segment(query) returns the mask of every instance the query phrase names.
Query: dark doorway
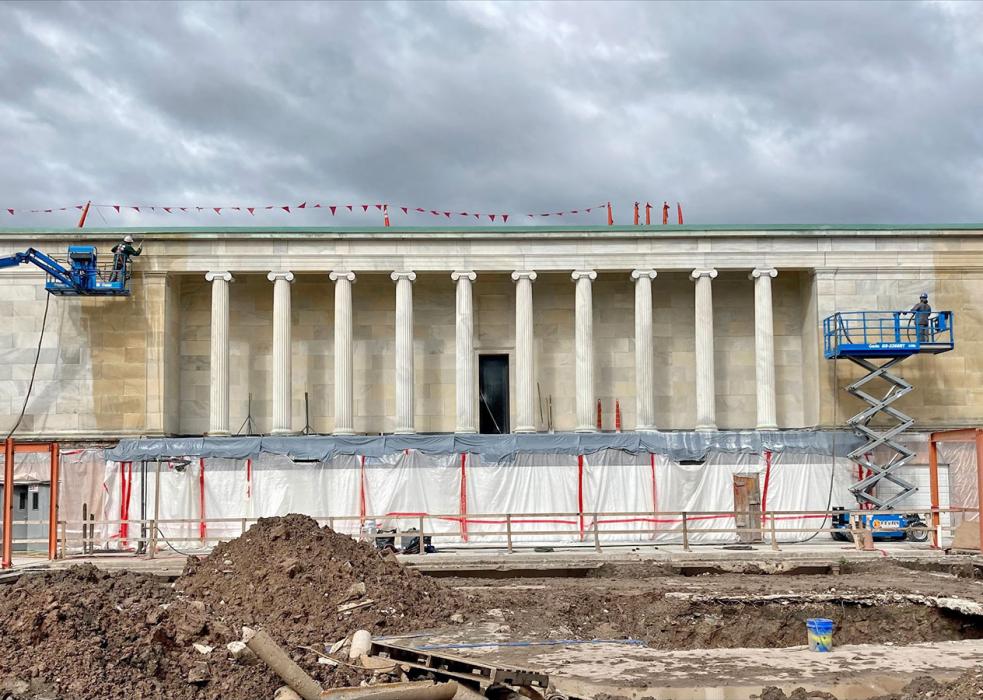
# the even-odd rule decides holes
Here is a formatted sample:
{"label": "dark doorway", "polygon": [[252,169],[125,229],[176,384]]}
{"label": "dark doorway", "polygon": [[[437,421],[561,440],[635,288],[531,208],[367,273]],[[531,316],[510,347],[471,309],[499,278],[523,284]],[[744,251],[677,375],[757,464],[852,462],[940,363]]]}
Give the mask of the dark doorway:
{"label": "dark doorway", "polygon": [[494,434],[509,433],[509,360],[507,354],[479,355],[479,428],[481,433]]}

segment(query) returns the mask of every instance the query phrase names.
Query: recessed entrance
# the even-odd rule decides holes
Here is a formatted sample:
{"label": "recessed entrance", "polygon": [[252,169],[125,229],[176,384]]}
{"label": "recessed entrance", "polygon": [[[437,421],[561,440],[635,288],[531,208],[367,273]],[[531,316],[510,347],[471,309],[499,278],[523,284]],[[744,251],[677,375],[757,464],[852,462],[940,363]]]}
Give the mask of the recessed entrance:
{"label": "recessed entrance", "polygon": [[479,428],[481,433],[492,434],[510,433],[509,418],[509,358],[507,354],[479,355]]}
{"label": "recessed entrance", "polygon": [[747,543],[762,542],[762,533],[760,529],[762,520],[760,491],[758,475],[733,475],[735,517],[739,541]]}

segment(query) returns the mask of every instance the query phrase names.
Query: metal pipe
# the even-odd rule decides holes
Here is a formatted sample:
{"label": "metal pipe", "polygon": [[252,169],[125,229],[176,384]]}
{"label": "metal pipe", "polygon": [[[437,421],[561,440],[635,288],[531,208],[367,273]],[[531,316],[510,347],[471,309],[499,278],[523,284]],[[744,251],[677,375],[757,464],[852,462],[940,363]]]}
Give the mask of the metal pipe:
{"label": "metal pipe", "polygon": [[3,496],[3,508],[2,523],[3,527],[2,540],[2,561],[0,568],[11,568],[12,564],[12,513],[14,470],[14,441],[12,437],[7,437],[5,441],[5,452]]}
{"label": "metal pipe", "polygon": [[978,505],[980,514],[979,519],[979,531],[980,539],[979,543],[980,551],[983,552],[983,429],[977,428],[975,432],[975,440],[977,471]]}
{"label": "metal pipe", "polygon": [[48,544],[48,559],[53,560],[57,558],[58,552],[58,504],[60,469],[60,449],[58,443],[54,442],[49,445],[50,465],[49,473],[50,477]]}
{"label": "metal pipe", "polygon": [[682,524],[683,546],[684,551],[690,552],[688,531],[687,516],[685,510],[682,514]]}
{"label": "metal pipe", "polygon": [[154,559],[157,549],[157,543],[160,500],[160,484],[161,462],[159,456],[156,460],[155,481],[155,497],[152,528],[151,535],[151,546],[148,553],[149,558]]}
{"label": "metal pipe", "polygon": [[279,645],[262,630],[254,630],[245,626],[242,631],[244,644],[262,660],[293,690],[305,700],[320,700],[322,687],[285,653]]}

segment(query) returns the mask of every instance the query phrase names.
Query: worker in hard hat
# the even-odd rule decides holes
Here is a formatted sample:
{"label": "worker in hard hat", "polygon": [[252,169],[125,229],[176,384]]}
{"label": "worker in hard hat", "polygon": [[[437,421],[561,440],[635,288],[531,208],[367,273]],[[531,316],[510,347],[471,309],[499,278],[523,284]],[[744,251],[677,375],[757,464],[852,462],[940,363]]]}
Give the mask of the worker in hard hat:
{"label": "worker in hard hat", "polygon": [[910,309],[916,327],[917,337],[919,342],[929,342],[929,321],[932,309],[928,302],[928,292],[923,292],[919,298],[919,302]]}
{"label": "worker in hard hat", "polygon": [[142,252],[142,244],[138,247],[134,247],[134,238],[130,235],[125,235],[122,241],[113,247],[112,251],[114,255],[113,272],[111,280],[115,282],[118,278],[121,271],[128,269],[129,259],[134,256],[139,256]]}

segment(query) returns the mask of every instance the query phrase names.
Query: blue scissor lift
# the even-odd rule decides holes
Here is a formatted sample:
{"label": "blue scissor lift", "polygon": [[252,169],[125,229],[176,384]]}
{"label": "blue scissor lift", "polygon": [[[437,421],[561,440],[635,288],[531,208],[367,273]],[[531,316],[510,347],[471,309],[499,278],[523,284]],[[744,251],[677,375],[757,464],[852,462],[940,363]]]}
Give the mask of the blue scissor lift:
{"label": "blue scissor lift", "polygon": [[[863,368],[867,374],[845,388],[847,392],[869,405],[846,422],[867,441],[847,456],[866,470],[868,475],[849,487],[861,506],[875,510],[890,510],[918,488],[897,473],[915,454],[896,438],[914,424],[914,419],[891,405],[914,387],[893,370],[906,359],[917,354],[938,354],[952,350],[954,345],[952,312],[868,311],[837,312],[823,320],[824,354],[827,359],[846,359]],[[903,516],[885,516],[878,519],[886,526],[893,517],[896,526],[893,530],[889,527],[882,533],[882,537],[904,537],[905,520]],[[892,496],[878,496],[873,487],[883,479],[895,484],[900,490]],[[879,378],[888,383],[887,392],[880,396],[872,394],[867,384]],[[890,426],[872,426],[871,422],[880,413],[894,421]],[[883,446],[893,452],[889,457],[877,458],[876,449]],[[847,527],[843,517],[837,526]]]}

